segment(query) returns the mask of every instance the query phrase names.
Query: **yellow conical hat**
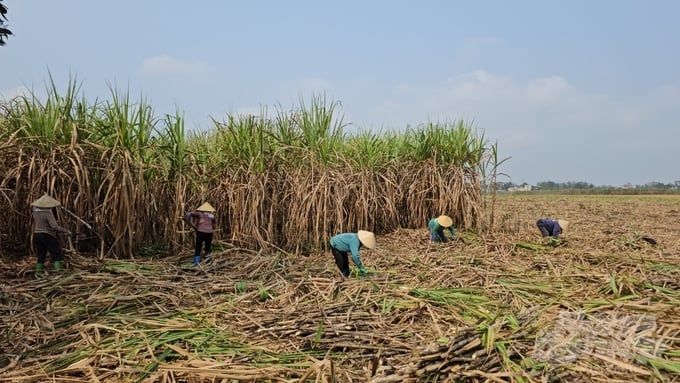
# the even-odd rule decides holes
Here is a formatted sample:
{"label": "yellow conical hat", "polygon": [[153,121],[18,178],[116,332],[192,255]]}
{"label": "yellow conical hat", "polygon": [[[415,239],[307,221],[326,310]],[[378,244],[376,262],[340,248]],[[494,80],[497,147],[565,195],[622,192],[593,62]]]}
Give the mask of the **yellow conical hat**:
{"label": "yellow conical hat", "polygon": [[53,198],[46,194],[45,194],[31,204],[32,206],[40,208],[51,208],[60,206],[61,204],[59,201]]}
{"label": "yellow conical hat", "polygon": [[376,246],[376,242],[374,234],[372,232],[361,230],[359,230],[357,234],[361,243],[365,246],[370,249],[374,249]]}
{"label": "yellow conical hat", "polygon": [[565,220],[558,219],[557,221],[563,232],[564,231],[568,231],[569,227],[569,221]]}
{"label": "yellow conical hat", "polygon": [[437,221],[440,226],[448,228],[448,227],[452,226],[453,222],[451,218],[449,216],[445,215],[440,215],[437,219]]}
{"label": "yellow conical hat", "polygon": [[197,211],[206,212],[215,212],[216,210],[214,207],[207,202],[206,202],[200,206],[196,209]]}

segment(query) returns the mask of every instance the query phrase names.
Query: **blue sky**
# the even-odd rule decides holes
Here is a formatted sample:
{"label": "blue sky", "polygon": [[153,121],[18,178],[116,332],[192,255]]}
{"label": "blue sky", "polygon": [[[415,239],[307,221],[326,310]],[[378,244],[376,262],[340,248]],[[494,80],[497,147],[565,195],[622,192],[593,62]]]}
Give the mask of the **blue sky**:
{"label": "blue sky", "polygon": [[0,51],[0,97],[7,98],[29,88],[44,89],[48,68],[59,84],[65,84],[71,74],[77,74],[87,98],[108,98],[108,82],[143,95],[162,113],[183,109],[190,127],[208,128],[210,115],[219,118],[228,112],[257,112],[262,105],[294,106],[299,98],[320,91],[341,102],[346,121],[352,123],[351,129],[398,129],[432,120],[468,119],[499,145],[503,156],[512,156],[503,169],[516,182],[584,180],[598,185],[680,180],[680,30],[678,1],[332,1],[177,1],[5,0],[10,26],[15,34]]}

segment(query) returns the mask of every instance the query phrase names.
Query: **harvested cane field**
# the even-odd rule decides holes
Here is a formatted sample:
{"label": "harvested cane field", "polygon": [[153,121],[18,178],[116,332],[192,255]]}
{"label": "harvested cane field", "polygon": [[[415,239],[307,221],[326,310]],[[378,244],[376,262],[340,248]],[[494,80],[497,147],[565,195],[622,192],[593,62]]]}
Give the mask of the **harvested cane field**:
{"label": "harvested cane field", "polygon": [[[426,229],[397,229],[377,236],[378,249],[361,253],[370,275],[341,280],[328,251],[305,256],[279,251],[246,250],[221,240],[213,262],[198,269],[189,268],[190,250],[186,248],[160,258],[113,259],[86,255],[69,255],[67,272],[36,279],[32,277],[33,258],[3,259],[0,298],[1,341],[0,372],[1,382],[232,382],[236,381],[311,382],[413,382],[417,381],[526,382],[562,381],[569,382],[667,382],[680,380],[680,241],[674,228],[680,220],[680,196],[499,196],[495,233],[480,235],[465,229],[452,244],[430,245]],[[570,219],[572,229],[561,242],[542,241],[534,224],[537,217],[550,215]]]}

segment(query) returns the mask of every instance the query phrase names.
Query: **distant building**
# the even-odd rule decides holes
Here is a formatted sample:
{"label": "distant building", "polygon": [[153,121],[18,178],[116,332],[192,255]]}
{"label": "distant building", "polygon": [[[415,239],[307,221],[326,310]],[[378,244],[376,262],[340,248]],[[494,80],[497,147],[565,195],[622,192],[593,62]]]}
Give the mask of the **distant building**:
{"label": "distant building", "polygon": [[530,191],[532,190],[532,186],[526,183],[520,186],[512,187],[508,188],[508,192],[525,192]]}

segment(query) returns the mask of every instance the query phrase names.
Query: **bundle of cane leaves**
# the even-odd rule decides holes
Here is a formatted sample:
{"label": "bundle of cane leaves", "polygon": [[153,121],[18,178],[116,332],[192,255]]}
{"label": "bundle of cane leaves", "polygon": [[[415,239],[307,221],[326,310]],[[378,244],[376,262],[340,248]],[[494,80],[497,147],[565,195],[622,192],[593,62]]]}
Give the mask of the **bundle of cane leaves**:
{"label": "bundle of cane leaves", "polygon": [[157,273],[161,271],[160,265],[152,264],[147,262],[135,261],[113,260],[109,260],[104,263],[104,270],[109,271],[115,273]]}
{"label": "bundle of cane leaves", "polygon": [[547,237],[545,240],[546,245],[552,247],[554,247],[567,246],[568,242],[566,238],[562,237]]}
{"label": "bundle of cane leaves", "polygon": [[411,290],[409,294],[426,300],[432,302],[448,306],[452,306],[461,311],[464,317],[480,319],[490,319],[493,312],[497,311],[497,303],[488,298],[481,290],[469,289],[421,289],[417,288]]}
{"label": "bundle of cane leaves", "polygon": [[549,247],[545,245],[541,244],[538,244],[530,242],[518,242],[514,244],[517,248],[526,249],[532,251],[545,251],[549,249]]}

